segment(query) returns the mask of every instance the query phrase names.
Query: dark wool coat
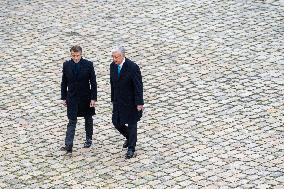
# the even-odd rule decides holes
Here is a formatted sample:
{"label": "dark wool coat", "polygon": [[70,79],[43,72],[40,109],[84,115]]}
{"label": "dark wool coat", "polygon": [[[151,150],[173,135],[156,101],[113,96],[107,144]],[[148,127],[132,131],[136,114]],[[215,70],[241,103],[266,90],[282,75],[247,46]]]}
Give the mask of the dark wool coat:
{"label": "dark wool coat", "polygon": [[93,63],[85,59],[81,58],[76,69],[75,64],[72,59],[63,63],[63,70],[61,86],[61,99],[67,101],[67,113],[68,119],[77,119],[77,117],[91,116],[95,114],[95,109],[90,107],[90,101],[93,100],[97,101],[97,86],[96,77],[93,65]]}
{"label": "dark wool coat", "polygon": [[137,64],[126,58],[122,68],[120,72],[120,76],[118,79],[118,67],[113,61],[110,65],[110,73],[111,95],[111,101],[113,104],[112,121],[114,125],[117,125],[118,123],[123,124],[135,123],[139,121],[142,116],[142,111],[137,111],[137,105],[144,105],[143,94],[143,87],[142,78],[141,74],[140,69]]}

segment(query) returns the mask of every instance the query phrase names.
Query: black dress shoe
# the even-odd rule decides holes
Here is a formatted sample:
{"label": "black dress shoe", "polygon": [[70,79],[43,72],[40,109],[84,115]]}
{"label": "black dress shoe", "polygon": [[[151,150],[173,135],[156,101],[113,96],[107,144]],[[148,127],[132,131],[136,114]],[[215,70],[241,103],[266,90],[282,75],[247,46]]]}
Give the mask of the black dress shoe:
{"label": "black dress shoe", "polygon": [[68,153],[72,153],[72,147],[71,147],[64,146],[59,149],[62,151],[64,151]]}
{"label": "black dress shoe", "polygon": [[128,146],[128,140],[125,140],[124,145],[123,143],[123,148],[127,148]]}
{"label": "black dress shoe", "polygon": [[130,159],[130,158],[134,157],[134,151],[130,150],[128,150],[126,155],[126,159]]}
{"label": "black dress shoe", "polygon": [[92,140],[91,139],[87,139],[84,144],[84,148],[89,148],[92,144]]}

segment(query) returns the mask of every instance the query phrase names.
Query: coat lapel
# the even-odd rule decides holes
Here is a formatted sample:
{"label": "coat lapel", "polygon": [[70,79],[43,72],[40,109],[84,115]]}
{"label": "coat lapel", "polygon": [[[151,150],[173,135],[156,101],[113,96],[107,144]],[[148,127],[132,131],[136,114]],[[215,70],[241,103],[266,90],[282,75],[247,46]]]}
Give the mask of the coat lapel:
{"label": "coat lapel", "polygon": [[66,72],[67,73],[69,77],[73,78],[74,76],[74,69],[72,60],[71,59],[68,63],[67,69]]}
{"label": "coat lapel", "polygon": [[81,73],[81,69],[82,69],[84,62],[82,58],[78,64],[78,68],[77,79],[82,75],[79,73]]}
{"label": "coat lapel", "polygon": [[121,78],[126,74],[128,66],[128,62],[126,58],[122,68],[120,72],[120,75],[119,80]]}
{"label": "coat lapel", "polygon": [[115,63],[114,66],[114,71],[113,75],[115,80],[116,80],[120,79],[118,77],[118,67]]}

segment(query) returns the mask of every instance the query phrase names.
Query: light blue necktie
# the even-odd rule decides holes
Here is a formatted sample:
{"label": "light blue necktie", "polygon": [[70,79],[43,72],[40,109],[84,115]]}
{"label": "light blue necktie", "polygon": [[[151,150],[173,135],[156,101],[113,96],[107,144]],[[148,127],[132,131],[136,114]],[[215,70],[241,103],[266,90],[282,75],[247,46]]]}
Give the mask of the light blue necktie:
{"label": "light blue necktie", "polygon": [[119,64],[118,67],[118,77],[120,77],[121,66]]}

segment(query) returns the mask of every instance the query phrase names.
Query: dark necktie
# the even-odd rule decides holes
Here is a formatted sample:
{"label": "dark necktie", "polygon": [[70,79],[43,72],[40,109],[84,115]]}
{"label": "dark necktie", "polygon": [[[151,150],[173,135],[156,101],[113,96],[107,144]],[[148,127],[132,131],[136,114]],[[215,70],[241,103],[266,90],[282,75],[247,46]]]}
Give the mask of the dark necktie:
{"label": "dark necktie", "polygon": [[80,70],[79,63],[75,63],[74,68],[75,76],[76,80],[77,80],[79,73],[79,68]]}
{"label": "dark necktie", "polygon": [[120,77],[121,66],[119,64],[118,67],[118,77]]}

